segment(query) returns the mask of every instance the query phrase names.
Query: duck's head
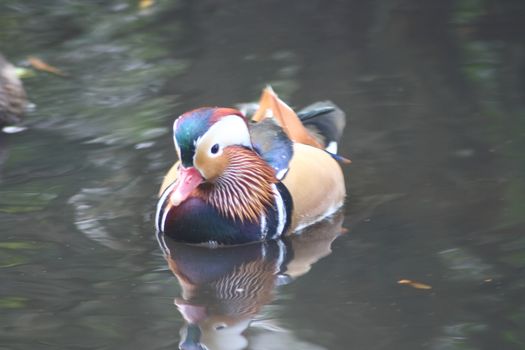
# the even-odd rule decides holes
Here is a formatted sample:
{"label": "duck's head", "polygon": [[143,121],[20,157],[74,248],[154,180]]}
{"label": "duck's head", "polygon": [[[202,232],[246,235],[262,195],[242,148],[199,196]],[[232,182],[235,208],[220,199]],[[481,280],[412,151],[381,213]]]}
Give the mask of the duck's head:
{"label": "duck's head", "polygon": [[173,124],[173,137],[175,146],[180,162],[178,185],[171,196],[172,203],[177,205],[185,199],[198,186],[204,182],[213,183],[223,174],[229,163],[228,151],[231,146],[236,146],[251,149],[252,145],[247,122],[245,118],[238,110],[227,108],[201,108],[184,113]]}

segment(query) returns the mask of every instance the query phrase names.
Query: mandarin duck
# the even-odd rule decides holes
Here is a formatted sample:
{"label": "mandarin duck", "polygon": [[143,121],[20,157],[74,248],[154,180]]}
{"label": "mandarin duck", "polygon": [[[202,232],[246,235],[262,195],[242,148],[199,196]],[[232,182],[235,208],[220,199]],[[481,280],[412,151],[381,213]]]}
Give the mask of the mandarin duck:
{"label": "mandarin duck", "polygon": [[173,240],[161,233],[157,237],[169,267],[177,279],[181,287],[181,296],[175,299],[175,303],[185,322],[181,332],[180,349],[244,349],[247,344],[245,331],[249,326],[269,329],[277,327],[264,316],[260,316],[263,307],[274,299],[276,287],[289,283],[308,272],[313,264],[331,253],[331,244],[342,232],[343,214],[339,212],[332,217],[307,228],[299,235],[289,236],[279,239],[239,246],[227,246],[220,249],[199,245],[191,245]]}
{"label": "mandarin duck", "polygon": [[230,108],[201,108],[184,113],[173,123],[173,139],[179,160],[168,172],[161,186],[155,219],[156,229],[176,240],[191,243],[218,245],[239,244],[276,238],[299,230],[335,213],[343,204],[346,194],[343,173],[337,160],[347,160],[337,154],[337,143],[341,136],[345,123],[344,113],[330,102],[317,103],[304,109],[297,114],[268,87],[263,92],[257,109],[249,121],[239,110]]}
{"label": "mandarin duck", "polygon": [[5,126],[16,124],[20,122],[26,107],[26,95],[22,83],[18,77],[14,66],[10,63],[0,54],[0,129]]}

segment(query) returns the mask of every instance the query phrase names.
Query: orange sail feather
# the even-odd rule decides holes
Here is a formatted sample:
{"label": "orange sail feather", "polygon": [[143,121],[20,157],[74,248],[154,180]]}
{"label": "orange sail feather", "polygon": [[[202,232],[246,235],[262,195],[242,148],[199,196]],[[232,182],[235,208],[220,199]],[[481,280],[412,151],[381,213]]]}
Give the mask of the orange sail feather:
{"label": "orange sail feather", "polygon": [[272,116],[283,129],[290,139],[296,142],[316,147],[322,149],[323,147],[306,129],[297,115],[286,103],[279,99],[277,95],[270,86],[264,89],[259,102],[259,108],[251,119],[255,122],[259,122],[268,117]]}

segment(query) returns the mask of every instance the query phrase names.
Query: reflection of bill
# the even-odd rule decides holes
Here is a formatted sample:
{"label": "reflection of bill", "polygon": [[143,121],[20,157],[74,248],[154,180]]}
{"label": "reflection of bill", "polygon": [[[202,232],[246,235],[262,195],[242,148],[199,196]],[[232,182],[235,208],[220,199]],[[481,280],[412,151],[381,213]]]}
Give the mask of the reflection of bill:
{"label": "reflection of bill", "polygon": [[[257,320],[262,307],[272,301],[275,287],[287,283],[308,272],[314,263],[331,252],[330,246],[334,239],[341,233],[343,216],[340,212],[333,217],[305,230],[300,234],[276,241],[262,242],[239,246],[213,248],[185,244],[173,241],[160,235],[159,242],[165,253],[169,267],[178,279],[182,289],[182,296],[175,299],[175,303],[186,324],[181,330],[180,348],[186,350],[196,350],[200,349],[219,350],[226,349],[233,350],[246,348],[249,343],[252,349],[267,349],[270,341],[273,349],[296,347],[300,345],[302,349],[321,349],[317,346],[301,342],[292,335],[268,320]],[[258,330],[247,336],[243,333],[250,327]]]}

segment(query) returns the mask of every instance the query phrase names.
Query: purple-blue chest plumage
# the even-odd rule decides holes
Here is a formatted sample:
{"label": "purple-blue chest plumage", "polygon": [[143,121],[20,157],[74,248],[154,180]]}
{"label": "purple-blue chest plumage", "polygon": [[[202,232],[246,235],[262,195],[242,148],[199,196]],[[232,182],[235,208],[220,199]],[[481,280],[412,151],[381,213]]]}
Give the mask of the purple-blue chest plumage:
{"label": "purple-blue chest plumage", "polygon": [[239,244],[276,238],[285,233],[290,225],[293,206],[292,199],[287,189],[282,183],[278,182],[274,185],[274,195],[273,202],[265,208],[265,212],[261,213],[258,220],[240,220],[227,217],[204,199],[197,196],[191,196],[177,206],[172,206],[169,202],[169,194],[171,190],[171,186],[165,190],[157,207],[156,222],[157,230],[178,241],[193,243]]}

